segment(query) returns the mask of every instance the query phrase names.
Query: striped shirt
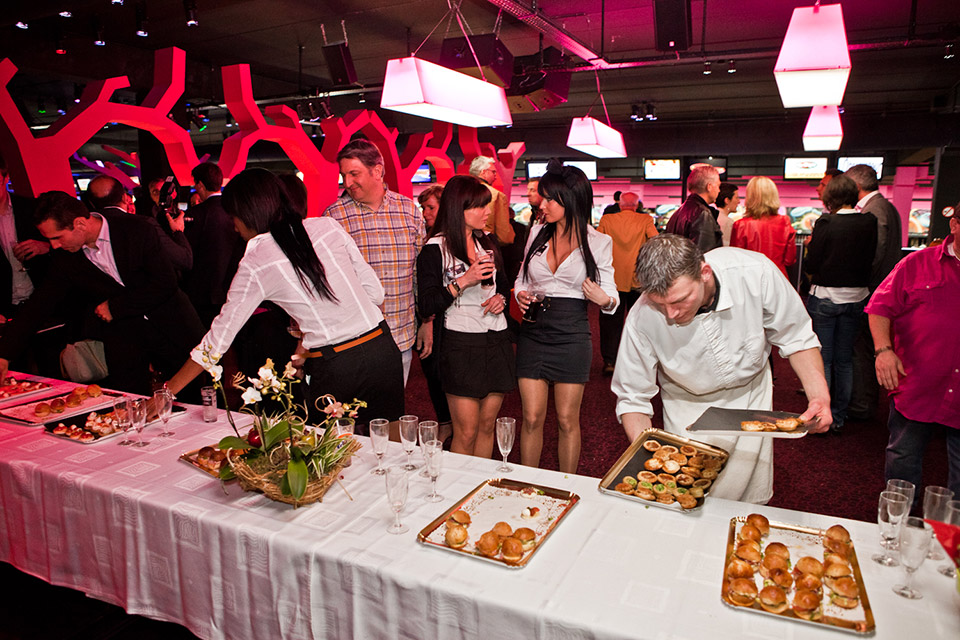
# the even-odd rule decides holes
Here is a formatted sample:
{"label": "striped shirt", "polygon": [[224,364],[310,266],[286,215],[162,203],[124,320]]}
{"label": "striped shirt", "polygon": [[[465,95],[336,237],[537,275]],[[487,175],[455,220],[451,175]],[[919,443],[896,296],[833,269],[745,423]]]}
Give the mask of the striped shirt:
{"label": "striped shirt", "polygon": [[380,208],[375,211],[345,195],[327,209],[325,214],[339,221],[357,244],[364,259],[374,269],[384,288],[385,294],[382,310],[398,348],[403,351],[413,348],[416,339],[415,292],[414,278],[416,258],[424,243],[426,233],[423,218],[411,198],[386,190]]}

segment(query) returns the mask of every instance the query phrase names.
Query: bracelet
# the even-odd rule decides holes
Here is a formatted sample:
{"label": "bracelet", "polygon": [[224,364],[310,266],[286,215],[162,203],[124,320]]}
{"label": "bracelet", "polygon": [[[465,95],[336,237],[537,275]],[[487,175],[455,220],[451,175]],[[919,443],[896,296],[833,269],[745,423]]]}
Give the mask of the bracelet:
{"label": "bracelet", "polygon": [[458,297],[462,294],[462,290],[456,279],[455,279],[451,281],[451,284],[456,292],[454,297]]}
{"label": "bracelet", "polygon": [[885,352],[894,350],[892,346],[889,345],[876,350],[875,349],[874,356],[876,357]]}
{"label": "bracelet", "polygon": [[615,307],[617,302],[615,298],[611,297],[610,296],[609,302],[605,305],[600,308],[604,311],[608,311],[611,310]]}

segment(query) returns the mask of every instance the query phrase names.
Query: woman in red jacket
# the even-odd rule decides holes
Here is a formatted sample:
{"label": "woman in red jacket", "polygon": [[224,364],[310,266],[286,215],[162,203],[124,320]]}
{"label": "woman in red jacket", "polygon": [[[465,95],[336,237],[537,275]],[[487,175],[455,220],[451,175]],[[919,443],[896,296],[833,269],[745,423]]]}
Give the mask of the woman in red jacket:
{"label": "woman in red jacket", "polygon": [[766,177],[756,176],[749,181],[746,188],[746,215],[733,224],[730,246],[743,248],[763,253],[775,263],[783,274],[787,276],[786,268],[797,261],[795,237],[796,233],[787,217],[778,213],[780,203],[778,191],[773,181]]}

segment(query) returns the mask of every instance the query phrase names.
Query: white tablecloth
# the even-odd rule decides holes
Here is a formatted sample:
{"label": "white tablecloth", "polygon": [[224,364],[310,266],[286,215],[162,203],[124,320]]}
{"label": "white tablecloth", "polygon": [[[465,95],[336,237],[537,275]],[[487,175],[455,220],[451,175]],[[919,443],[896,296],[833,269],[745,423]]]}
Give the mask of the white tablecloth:
{"label": "white tablecloth", "polygon": [[[482,481],[495,476],[496,462],[446,453],[438,490],[448,499],[434,505],[423,500],[429,481],[414,478],[403,519],[411,531],[398,537],[385,532],[392,518],[386,502],[383,480],[368,473],[376,462],[367,445],[343,475],[354,501],[334,485],[322,503],[296,509],[222,483],[176,459],[180,453],[214,442],[230,431],[223,415],[216,424],[200,423],[199,408],[170,421],[177,434],[142,449],[115,446],[116,439],[86,446],[44,435],[41,430],[0,424],[0,559],[54,584],[68,586],[149,617],[180,623],[202,638],[508,638],[620,638],[740,640],[753,637],[838,639],[837,632],[731,609],[720,602],[720,584],[729,518],[758,511],[777,521],[822,528],[837,522],[835,518],[713,499],[696,515],[677,514],[597,493],[597,479],[517,466],[509,477],[576,492],[583,498],[523,570],[506,569],[417,544],[415,533]],[[891,593],[891,585],[902,578],[901,570],[883,568],[868,559],[879,549],[876,524],[841,520],[853,536],[880,638],[960,638],[960,614],[954,585],[927,561],[915,578],[924,599],[910,602]],[[393,444],[386,461],[398,464],[405,455]]]}

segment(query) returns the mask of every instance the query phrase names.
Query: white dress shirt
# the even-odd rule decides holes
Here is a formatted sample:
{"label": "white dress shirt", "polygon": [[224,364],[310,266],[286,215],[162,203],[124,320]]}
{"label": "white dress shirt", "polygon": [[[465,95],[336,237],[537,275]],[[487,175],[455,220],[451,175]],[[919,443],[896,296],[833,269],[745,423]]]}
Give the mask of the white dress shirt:
{"label": "white dress shirt", "polygon": [[[514,293],[522,291],[534,291],[541,292],[548,297],[585,299],[582,289],[582,284],[587,277],[586,268],[580,249],[574,249],[570,254],[557,268],[556,273],[552,272],[547,261],[547,255],[552,242],[548,242],[542,251],[530,258],[529,271],[525,276],[522,266],[515,282]],[[614,313],[619,305],[619,297],[614,276],[611,238],[587,225],[587,242],[596,263],[600,280],[599,284],[605,293],[617,302],[613,307],[602,311],[608,314]],[[524,250],[524,258],[542,226],[534,225],[530,230],[527,244]]]}
{"label": "white dress shirt", "polygon": [[102,224],[94,248],[84,245],[82,250],[87,259],[103,272],[112,278],[122,286],[124,285],[116,264],[109,233],[109,226],[106,218],[98,213],[90,213],[91,217],[95,217],[101,220]]}
{"label": "white dress shirt", "polygon": [[[507,328],[507,321],[504,313],[486,314],[482,303],[497,295],[496,286],[480,284],[466,288],[445,311],[444,328],[465,333],[485,333],[489,331],[499,331]],[[439,245],[443,266],[443,283],[446,287],[454,280],[465,273],[469,266],[448,252],[442,235],[430,239],[426,245]],[[478,255],[485,250],[474,240]],[[495,268],[492,277],[496,283],[497,272]]]}
{"label": "white dress shirt", "polygon": [[[662,394],[665,430],[689,437],[685,429],[709,407],[768,410],[772,409],[772,377],[768,363],[771,345],[778,346],[783,357],[820,345],[802,301],[773,262],[760,253],[725,246],[706,253],[705,259],[712,267],[721,286],[716,310],[699,314],[685,327],[671,322],[642,295],[626,319],[611,388],[618,396],[617,415],[634,412],[653,416],[652,399],[659,389]],[[765,437],[703,437],[697,433],[695,439],[720,447],[732,453],[724,473],[710,491],[713,496],[765,504],[772,496],[772,441]]]}
{"label": "white dress shirt", "polygon": [[273,301],[297,321],[303,336],[303,345],[309,349],[341,343],[372,330],[384,319],[378,305],[383,302],[384,290],[374,271],[363,259],[356,244],[339,223],[328,217],[305,219],[304,225],[318,257],[324,268],[328,284],[337,301],[327,300],[302,285],[292,265],[270,233],[264,233],[250,239],[228,292],[226,301],[201,343],[190,355],[200,364],[203,350],[222,355],[231,344],[237,333],[264,300]]}
{"label": "white dress shirt", "polygon": [[34,290],[32,282],[22,264],[16,257],[13,250],[18,241],[15,223],[11,206],[8,201],[5,211],[0,212],[0,245],[11,267],[12,286],[11,291],[11,302],[15,305],[19,304],[29,298]]}

